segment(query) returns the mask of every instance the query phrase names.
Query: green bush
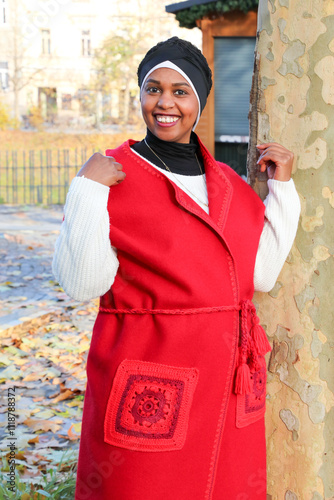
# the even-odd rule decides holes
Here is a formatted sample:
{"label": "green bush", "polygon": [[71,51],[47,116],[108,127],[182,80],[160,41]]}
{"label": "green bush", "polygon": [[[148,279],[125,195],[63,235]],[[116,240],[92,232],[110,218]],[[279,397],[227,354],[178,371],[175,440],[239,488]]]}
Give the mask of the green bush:
{"label": "green bush", "polygon": [[31,106],[28,112],[28,117],[30,125],[35,128],[39,131],[43,130],[44,119],[38,106]]}
{"label": "green bush", "polygon": [[13,121],[10,117],[8,106],[3,103],[0,100],[0,130],[5,130],[12,127],[13,125]]}
{"label": "green bush", "polygon": [[219,0],[203,4],[195,5],[187,9],[183,9],[176,13],[176,19],[178,20],[180,27],[184,27],[190,29],[196,27],[196,20],[201,19],[205,16],[215,14],[223,14],[235,10],[239,10],[246,13],[251,10],[257,9],[258,5],[258,0]]}

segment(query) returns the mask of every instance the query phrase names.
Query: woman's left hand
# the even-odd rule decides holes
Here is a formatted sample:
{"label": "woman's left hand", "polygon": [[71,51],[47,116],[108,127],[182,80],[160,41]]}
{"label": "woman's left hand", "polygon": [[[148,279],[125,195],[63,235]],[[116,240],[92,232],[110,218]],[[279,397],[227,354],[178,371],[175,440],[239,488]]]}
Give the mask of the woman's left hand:
{"label": "woman's left hand", "polygon": [[261,154],[257,162],[260,167],[260,171],[264,173],[267,168],[268,178],[280,181],[290,181],[294,157],[293,153],[281,145],[276,143],[267,143],[256,146]]}

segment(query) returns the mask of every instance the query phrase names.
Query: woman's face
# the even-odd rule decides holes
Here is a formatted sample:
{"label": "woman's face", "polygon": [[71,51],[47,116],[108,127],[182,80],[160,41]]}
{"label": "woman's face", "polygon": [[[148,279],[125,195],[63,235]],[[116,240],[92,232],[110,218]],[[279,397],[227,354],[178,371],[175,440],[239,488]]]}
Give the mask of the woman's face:
{"label": "woman's face", "polygon": [[149,130],[157,137],[166,141],[184,143],[189,143],[192,129],[196,121],[199,109],[197,97],[189,84],[185,78],[175,70],[167,68],[159,68],[150,74],[144,85],[141,97],[141,103],[143,118]]}

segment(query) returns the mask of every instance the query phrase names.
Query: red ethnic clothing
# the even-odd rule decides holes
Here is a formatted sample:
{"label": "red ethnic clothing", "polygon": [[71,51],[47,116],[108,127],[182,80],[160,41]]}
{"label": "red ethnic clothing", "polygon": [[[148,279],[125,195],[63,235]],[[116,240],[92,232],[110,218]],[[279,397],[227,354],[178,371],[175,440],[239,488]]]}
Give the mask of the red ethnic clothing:
{"label": "red ethnic clothing", "polygon": [[270,347],[260,326],[251,300],[254,292],[253,277],[256,254],[264,220],[264,205],[250,187],[229,166],[215,161],[200,142],[205,167],[209,204],[209,215],[172,181],[131,150],[131,140],[116,149],[105,152],[123,165],[127,180],[110,189],[108,208],[110,216],[110,242],[117,250],[120,265],[113,286],[101,299],[87,364],[88,381],[85,401],[76,493],[76,500],[232,500],[266,500],[266,460],[264,426],[266,367],[263,355]]}

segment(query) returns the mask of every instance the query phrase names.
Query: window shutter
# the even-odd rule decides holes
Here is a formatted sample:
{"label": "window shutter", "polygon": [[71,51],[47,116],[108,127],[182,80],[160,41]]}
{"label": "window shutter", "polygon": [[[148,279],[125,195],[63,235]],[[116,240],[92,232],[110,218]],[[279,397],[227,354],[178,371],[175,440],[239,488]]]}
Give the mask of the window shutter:
{"label": "window shutter", "polygon": [[221,142],[221,136],[231,135],[244,136],[249,136],[249,130],[248,114],[249,110],[249,99],[252,80],[254,55],[255,41],[255,37],[217,37],[214,41],[214,59],[215,81],[215,138],[216,142]]}

